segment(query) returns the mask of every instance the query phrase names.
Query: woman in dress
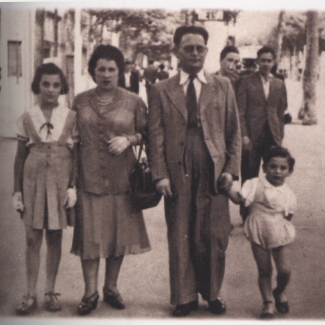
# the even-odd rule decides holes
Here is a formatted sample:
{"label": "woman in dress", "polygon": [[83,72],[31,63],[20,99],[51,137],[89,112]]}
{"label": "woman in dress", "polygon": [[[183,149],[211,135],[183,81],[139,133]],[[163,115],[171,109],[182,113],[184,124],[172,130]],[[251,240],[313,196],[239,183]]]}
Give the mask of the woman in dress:
{"label": "woman in dress", "polygon": [[14,167],[14,185],[13,204],[15,209],[21,213],[26,229],[26,255],[27,293],[16,310],[17,314],[30,314],[37,306],[36,287],[40,262],[40,251],[43,235],[43,229],[46,230],[47,253],[46,262],[46,272],[45,309],[49,311],[59,311],[61,306],[54,288],[61,256],[62,230],[73,220],[68,220],[66,208],[72,208],[76,201],[76,191],[75,187],[77,166],[77,152],[75,144],[78,140],[78,135],[76,127],[76,113],[64,106],[59,104],[58,99],[60,95],[68,93],[68,86],[63,72],[53,63],[47,63],[37,68],[32,85],[32,92],[38,96],[38,103],[32,109],[25,112],[18,121],[18,144]]}
{"label": "woman in dress", "polygon": [[117,288],[117,280],[124,255],[142,253],[150,249],[149,242],[141,210],[136,209],[131,202],[129,177],[135,162],[135,158],[132,147],[140,143],[145,132],[147,121],[147,109],[140,97],[118,86],[124,84],[124,59],[122,54],[116,47],[108,45],[99,45],[95,50],[89,61],[88,70],[98,87],[79,94],[74,101],[73,108],[77,113],[77,122],[80,133],[81,143],[79,153],[79,175],[77,213],[72,252],[80,256],[85,284],[85,293],[78,307],[79,315],[86,315],[96,308],[99,296],[97,289],[99,264],[101,256],[106,259],[106,270],[103,291],[103,300],[114,308],[125,309],[125,304]]}

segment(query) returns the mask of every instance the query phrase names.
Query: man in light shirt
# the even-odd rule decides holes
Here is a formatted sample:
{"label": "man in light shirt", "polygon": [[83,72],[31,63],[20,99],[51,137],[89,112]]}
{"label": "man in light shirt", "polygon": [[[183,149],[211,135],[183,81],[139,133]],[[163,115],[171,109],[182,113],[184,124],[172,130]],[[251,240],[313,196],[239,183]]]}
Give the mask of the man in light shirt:
{"label": "man in light shirt", "polygon": [[[243,157],[241,170],[242,182],[248,179],[253,178],[258,176],[260,168],[261,158],[266,150],[274,145],[281,145],[284,134],[284,113],[287,107],[287,98],[285,85],[283,81],[275,77],[271,74],[271,70],[276,61],[276,56],[274,51],[271,47],[263,46],[257,53],[257,57],[258,71],[240,79],[237,90],[237,103],[240,117],[240,121],[242,136],[242,143]],[[247,217],[249,211],[241,206],[241,214],[244,222]]]}
{"label": "man in light shirt", "polygon": [[208,309],[215,314],[221,314],[226,311],[225,302],[219,297],[225,269],[225,253],[228,243],[228,237],[230,226],[228,199],[222,190],[222,186],[231,186],[233,179],[238,179],[241,151],[241,144],[238,114],[234,93],[229,79],[218,76],[205,74],[203,66],[207,52],[208,32],[201,26],[182,26],[176,29],[174,36],[174,52],[179,61],[180,69],[179,74],[153,85],[149,98],[149,121],[148,125],[149,153],[152,173],[158,190],[165,198],[165,213],[168,232],[171,302],[175,307],[172,314],[176,317],[186,316],[198,308],[198,292],[208,303]]}

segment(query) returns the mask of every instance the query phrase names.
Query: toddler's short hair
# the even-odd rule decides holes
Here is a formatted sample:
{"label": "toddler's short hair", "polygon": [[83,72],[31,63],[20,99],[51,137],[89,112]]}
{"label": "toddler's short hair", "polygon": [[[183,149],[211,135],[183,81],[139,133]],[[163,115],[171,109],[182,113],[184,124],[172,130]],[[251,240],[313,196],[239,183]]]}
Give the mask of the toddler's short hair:
{"label": "toddler's short hair", "polygon": [[295,160],[291,155],[289,151],[285,148],[281,146],[273,146],[266,150],[266,151],[263,156],[263,163],[265,167],[273,157],[279,157],[286,158],[288,162],[289,167],[289,171],[291,172],[294,170]]}

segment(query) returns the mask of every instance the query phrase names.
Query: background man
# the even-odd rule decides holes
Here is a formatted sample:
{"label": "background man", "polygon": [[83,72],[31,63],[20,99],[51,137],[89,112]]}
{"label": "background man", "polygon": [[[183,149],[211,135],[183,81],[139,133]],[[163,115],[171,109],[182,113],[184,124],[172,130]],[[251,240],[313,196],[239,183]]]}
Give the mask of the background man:
{"label": "background man", "polygon": [[[258,72],[252,74],[240,79],[237,92],[237,103],[240,116],[240,121],[242,136],[243,151],[245,159],[242,160],[242,166],[241,170],[242,182],[250,178],[257,177],[259,173],[261,158],[266,150],[273,145],[281,145],[284,134],[284,113],[287,107],[287,101],[286,90],[284,82],[271,74],[271,70],[275,62],[276,56],[273,49],[265,46],[260,49],[257,53]],[[247,217],[248,213],[247,209],[241,207],[241,214],[244,222]]]}
{"label": "background man", "polygon": [[125,83],[126,89],[137,94],[139,93],[139,73],[133,69],[133,66],[130,61],[125,61]]}
{"label": "background man", "polygon": [[147,93],[148,101],[149,99],[149,93],[152,86],[155,82],[157,78],[157,74],[158,70],[157,69],[154,65],[154,61],[152,60],[148,60],[148,65],[144,70],[143,77],[145,80],[145,85]]}
{"label": "background man", "polygon": [[157,188],[165,197],[165,210],[168,234],[171,296],[171,303],[176,306],[173,312],[174,316],[185,316],[198,308],[198,291],[208,303],[210,312],[217,314],[225,313],[226,308],[224,302],[219,296],[225,268],[225,252],[227,247],[230,222],[227,196],[220,191],[219,183],[229,187],[238,174],[240,161],[241,144],[238,115],[234,94],[229,79],[214,75],[207,75],[202,71],[207,51],[208,32],[202,27],[194,26],[180,26],[174,33],[175,54],[180,62],[180,70],[178,74],[153,86],[149,103],[149,150],[153,177],[157,182]]}
{"label": "background man", "polygon": [[239,76],[238,67],[240,64],[240,59],[239,50],[234,46],[227,46],[225,47],[224,47],[220,54],[220,70],[215,74],[220,75],[227,77],[228,78],[229,78],[233,86],[233,89],[236,90],[236,86]]}

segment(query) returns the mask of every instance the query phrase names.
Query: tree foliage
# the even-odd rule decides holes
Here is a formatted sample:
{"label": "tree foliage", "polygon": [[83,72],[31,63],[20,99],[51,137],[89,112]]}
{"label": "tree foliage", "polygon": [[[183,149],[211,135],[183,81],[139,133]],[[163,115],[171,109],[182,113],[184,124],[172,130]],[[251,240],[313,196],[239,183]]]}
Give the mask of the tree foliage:
{"label": "tree foliage", "polygon": [[156,60],[168,59],[170,55],[172,47],[172,39],[175,28],[183,23],[180,12],[164,10],[113,10],[97,9],[88,11],[92,17],[91,28],[90,33],[97,43],[101,43],[103,37],[104,29],[110,32],[114,32],[119,33],[120,41],[120,48],[129,59],[133,60],[139,53],[147,55],[150,58]]}

